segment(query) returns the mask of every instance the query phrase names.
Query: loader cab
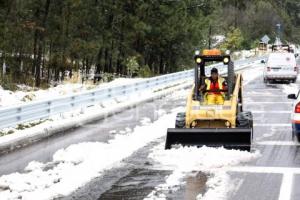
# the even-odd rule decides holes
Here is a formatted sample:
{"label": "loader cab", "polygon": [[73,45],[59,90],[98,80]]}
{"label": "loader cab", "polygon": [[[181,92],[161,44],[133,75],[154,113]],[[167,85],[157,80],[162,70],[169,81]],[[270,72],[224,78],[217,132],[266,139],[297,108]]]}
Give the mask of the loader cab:
{"label": "loader cab", "polygon": [[[205,50],[201,53],[197,51],[194,57],[195,64],[194,85],[187,99],[187,104],[185,117],[186,121],[185,127],[196,128],[204,127],[215,128],[229,128],[236,127],[236,114],[243,111],[242,100],[242,74],[235,74],[234,69],[234,64],[231,60],[230,55],[226,54],[222,54],[220,50],[213,50]],[[205,85],[205,81],[208,77],[205,75],[205,71],[209,70],[210,71],[212,67],[218,67],[219,75],[220,75],[226,72],[227,76],[220,76],[227,81],[227,86],[226,90],[217,90],[223,94],[222,102],[216,100],[215,103],[211,103],[207,97],[208,92],[214,92],[207,88],[205,91],[200,91],[199,88],[203,88]]]}
{"label": "loader cab", "polygon": [[[221,90],[220,92],[224,93],[226,98],[224,99],[228,100],[233,91],[233,84],[234,76],[233,67],[233,63],[231,62],[230,55],[222,55],[221,51],[216,49],[212,49],[214,50],[204,50],[201,55],[199,51],[196,51],[195,54],[194,59],[196,64],[195,69],[195,84],[194,89],[193,100],[198,101],[199,101],[204,104],[206,103],[206,99],[205,98],[206,94],[210,92],[209,90],[201,91],[199,90],[205,86],[205,80],[211,77],[206,76],[206,71],[211,69],[213,67],[207,65],[216,63],[217,62],[222,63],[224,64],[219,67],[220,68],[219,73],[219,77],[223,79],[228,83],[229,83],[228,88],[228,90]],[[228,76],[221,76],[220,74],[220,70],[223,70],[224,68],[228,68]]]}

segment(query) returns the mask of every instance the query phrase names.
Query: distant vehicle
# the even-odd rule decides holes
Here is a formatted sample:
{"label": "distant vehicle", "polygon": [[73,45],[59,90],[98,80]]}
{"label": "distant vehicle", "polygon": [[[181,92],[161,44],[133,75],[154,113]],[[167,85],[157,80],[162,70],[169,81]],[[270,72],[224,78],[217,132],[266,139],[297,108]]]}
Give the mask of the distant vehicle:
{"label": "distant vehicle", "polygon": [[300,142],[300,94],[299,96],[300,90],[297,95],[295,94],[289,94],[287,98],[295,100],[293,104],[293,109],[294,109],[291,115],[292,125],[292,136],[297,138],[298,142]]}
{"label": "distant vehicle", "polygon": [[280,44],[282,45],[272,45],[272,52],[292,52],[293,54],[293,50],[291,46],[290,48],[290,45],[286,45]]}
{"label": "distant vehicle", "polygon": [[261,51],[267,51],[268,47],[267,49],[267,44],[263,42],[260,42],[259,45],[258,49]]}
{"label": "distant vehicle", "polygon": [[271,81],[288,81],[293,83],[296,82],[299,69],[298,68],[295,57],[293,53],[286,53],[276,52],[270,54],[265,64],[264,73],[263,71],[264,82],[267,83]]}

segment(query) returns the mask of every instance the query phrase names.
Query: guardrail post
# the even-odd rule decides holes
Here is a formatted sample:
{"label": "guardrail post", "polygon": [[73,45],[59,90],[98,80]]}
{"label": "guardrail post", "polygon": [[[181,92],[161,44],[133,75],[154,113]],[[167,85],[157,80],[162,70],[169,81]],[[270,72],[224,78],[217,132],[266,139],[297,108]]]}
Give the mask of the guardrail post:
{"label": "guardrail post", "polygon": [[92,102],[95,102],[95,92],[90,93],[92,94]]}
{"label": "guardrail post", "polygon": [[126,85],[125,85],[121,88],[123,88],[123,92],[121,93],[126,94]]}
{"label": "guardrail post", "polygon": [[138,88],[139,83],[135,83],[135,91],[136,91],[140,90]]}
{"label": "guardrail post", "polygon": [[112,95],[111,93],[112,91],[112,89],[110,87],[108,90],[108,95],[107,95],[109,99]]}
{"label": "guardrail post", "polygon": [[22,118],[21,119],[22,108],[20,107],[18,107],[17,111],[18,115],[17,114],[17,119],[19,122]]}
{"label": "guardrail post", "polygon": [[75,96],[72,96],[71,99],[71,106],[74,107],[75,105],[75,101],[74,103],[75,99]]}
{"label": "guardrail post", "polygon": [[52,104],[49,100],[48,104],[48,108],[47,111],[50,117],[51,109],[51,104]]}

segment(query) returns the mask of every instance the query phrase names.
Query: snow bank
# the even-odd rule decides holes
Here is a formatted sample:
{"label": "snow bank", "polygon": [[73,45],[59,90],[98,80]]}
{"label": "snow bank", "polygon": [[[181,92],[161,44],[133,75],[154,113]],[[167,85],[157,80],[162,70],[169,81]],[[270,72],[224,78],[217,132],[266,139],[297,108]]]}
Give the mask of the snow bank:
{"label": "snow bank", "polygon": [[141,78],[119,78],[107,83],[103,83],[99,85],[79,84],[72,84],[68,83],[59,85],[55,87],[51,87],[46,90],[42,90],[42,89],[34,91],[34,88],[30,88],[23,85],[18,86],[22,90],[14,92],[8,90],[4,90],[0,85],[0,106],[8,106],[13,105],[20,104],[31,101],[42,100],[49,99],[49,95],[52,98],[60,97],[64,95],[69,95],[87,91],[91,89],[98,89],[109,86],[111,87],[126,84],[133,83],[144,79]]}
{"label": "snow bank", "polygon": [[52,162],[43,164],[38,162],[31,162],[26,168],[27,173],[15,173],[8,175],[0,176],[0,199],[16,199],[22,197],[23,200],[48,199],[69,195],[73,191],[87,183],[93,178],[101,175],[103,171],[118,166],[122,160],[155,139],[165,136],[167,128],[173,126],[177,109],[170,114],[165,114],[156,121],[152,123],[149,119],[144,119],[140,122],[144,125],[135,127],[133,131],[126,129],[123,134],[116,135],[115,138],[107,143],[95,142],[91,142],[72,145],[65,149],[61,149],[54,154]]}
{"label": "snow bank", "polygon": [[261,153],[257,152],[252,153],[244,151],[232,150],[227,150],[223,148],[214,148],[204,147],[200,148],[192,147],[181,147],[169,150],[164,150],[163,145],[161,145],[154,148],[149,156],[154,162],[159,169],[166,170],[172,170],[173,172],[170,176],[166,177],[166,182],[156,187],[155,190],[150,193],[146,199],[164,199],[168,193],[176,191],[185,183],[184,178],[190,173],[194,171],[200,171],[208,174],[209,178],[207,184],[207,192],[203,195],[199,195],[197,199],[211,200],[226,199],[228,192],[232,190],[230,178],[225,169],[226,168],[242,164],[250,161],[259,157]]}

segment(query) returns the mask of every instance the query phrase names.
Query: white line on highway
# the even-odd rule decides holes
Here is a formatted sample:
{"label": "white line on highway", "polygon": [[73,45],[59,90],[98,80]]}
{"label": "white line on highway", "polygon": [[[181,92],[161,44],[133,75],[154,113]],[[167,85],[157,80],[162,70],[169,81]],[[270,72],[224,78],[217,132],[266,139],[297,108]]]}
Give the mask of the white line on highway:
{"label": "white line on highway", "polygon": [[254,127],[291,127],[291,124],[287,124],[283,123],[281,124],[279,123],[277,124],[273,123],[275,124],[269,123],[271,124],[254,124]]}
{"label": "white line on highway", "polygon": [[282,146],[300,146],[300,144],[297,143],[293,141],[264,141],[260,142],[255,142],[255,144],[260,145],[267,145]]}
{"label": "white line on highway", "polygon": [[[255,91],[259,90],[266,91],[280,91],[283,89],[279,88],[275,89],[276,88],[255,88]],[[244,92],[254,92],[252,91],[246,91],[250,89],[245,89]]]}
{"label": "white line on highway", "polygon": [[265,111],[261,110],[263,111],[255,110],[253,112],[253,110],[250,112],[258,114],[262,113],[266,113],[266,114],[270,113],[275,114],[283,114],[288,113],[286,114],[291,114],[291,111],[279,110],[281,111],[266,111],[268,110]]}
{"label": "white line on highway", "polygon": [[289,172],[285,172],[283,175],[280,191],[279,198],[278,200],[289,200],[291,197],[292,187],[294,174],[293,174]]}
{"label": "white line on highway", "polygon": [[276,94],[268,94],[261,92],[262,93],[257,92],[259,93],[250,93],[244,94],[245,98],[253,97],[257,96],[264,97],[286,97],[286,99],[288,99],[286,94],[280,94],[282,93]]}
{"label": "white line on highway", "polygon": [[236,167],[232,167],[226,168],[227,171],[234,172],[241,172],[250,173],[254,173],[279,174],[284,174],[287,172],[294,174],[300,174],[300,168],[292,167],[270,167],[264,166],[260,167],[258,166],[242,166],[238,167],[238,166]]}
{"label": "white line on highway", "polygon": [[253,104],[287,104],[291,105],[294,103],[292,102],[278,102],[274,101],[276,102],[247,102],[243,103],[246,105]]}

